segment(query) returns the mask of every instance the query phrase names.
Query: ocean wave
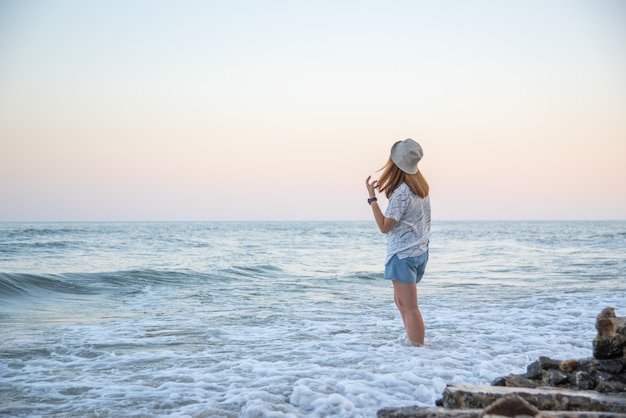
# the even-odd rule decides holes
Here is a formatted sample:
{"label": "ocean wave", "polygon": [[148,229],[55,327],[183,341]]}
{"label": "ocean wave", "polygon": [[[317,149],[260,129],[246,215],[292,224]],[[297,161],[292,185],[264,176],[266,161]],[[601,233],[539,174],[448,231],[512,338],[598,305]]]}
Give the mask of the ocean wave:
{"label": "ocean wave", "polygon": [[130,294],[154,287],[171,287],[203,285],[227,281],[247,280],[251,278],[275,278],[286,275],[282,269],[276,266],[265,264],[264,265],[234,266],[209,273],[186,270],[173,271],[169,270],[133,270],[109,272],[44,274],[32,273],[18,273],[0,272],[0,297],[21,295],[26,296],[41,296],[46,293],[56,293],[80,295],[113,293],[118,294]]}
{"label": "ocean wave", "polygon": [[29,296],[40,296],[45,293],[58,293],[79,295],[98,294],[110,292],[119,293],[121,289],[125,293],[133,293],[149,286],[162,285],[175,285],[188,282],[189,274],[184,272],[161,271],[151,270],[136,270],[132,271],[125,271],[98,273],[73,273],[51,274],[13,273],[0,273],[0,297],[20,295]]}
{"label": "ocean wave", "polygon": [[72,294],[87,294],[94,293],[88,287],[79,283],[68,276],[60,275],[49,275],[21,273],[0,273],[0,296],[10,296],[19,294],[26,295],[32,295],[43,292],[71,293]]}
{"label": "ocean wave", "polygon": [[17,228],[5,228],[3,231],[8,238],[18,237],[21,238],[43,237],[68,235],[69,234],[74,235],[80,233],[88,233],[88,230],[76,227],[55,227],[54,225],[50,226],[32,227],[19,228],[19,224]]}
{"label": "ocean wave", "polygon": [[25,241],[9,241],[0,243],[0,254],[15,254],[19,256],[31,256],[35,254],[52,254],[58,257],[64,250],[77,250],[85,247],[85,242],[78,240],[52,240],[48,241],[41,241],[37,242]]}
{"label": "ocean wave", "polygon": [[224,274],[228,276],[237,277],[241,276],[244,277],[274,277],[283,273],[282,269],[276,266],[268,264],[261,264],[263,265],[241,266],[233,266],[232,268],[228,268],[223,271]]}

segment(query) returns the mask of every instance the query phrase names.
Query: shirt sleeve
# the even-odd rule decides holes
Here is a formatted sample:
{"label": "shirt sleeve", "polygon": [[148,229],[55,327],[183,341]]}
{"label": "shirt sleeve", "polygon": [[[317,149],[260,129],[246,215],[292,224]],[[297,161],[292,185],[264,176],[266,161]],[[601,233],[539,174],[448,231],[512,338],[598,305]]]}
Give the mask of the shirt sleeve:
{"label": "shirt sleeve", "polygon": [[396,222],[400,222],[400,221],[410,202],[406,193],[404,193],[404,189],[402,185],[396,189],[391,196],[384,216],[388,218],[393,218]]}

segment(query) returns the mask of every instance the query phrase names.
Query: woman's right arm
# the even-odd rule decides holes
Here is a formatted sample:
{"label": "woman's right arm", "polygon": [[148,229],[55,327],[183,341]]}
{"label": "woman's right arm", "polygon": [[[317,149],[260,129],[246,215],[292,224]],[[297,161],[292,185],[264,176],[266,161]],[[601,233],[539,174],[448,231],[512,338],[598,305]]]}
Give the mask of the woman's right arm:
{"label": "woman's right arm", "polygon": [[[377,201],[373,201],[371,205],[374,217],[379,228],[381,232],[385,234],[389,232],[396,224],[396,220],[391,218],[386,218],[382,212],[379,205]],[[376,198],[375,191],[377,181],[370,182],[371,176],[366,179],[366,185],[370,198]]]}

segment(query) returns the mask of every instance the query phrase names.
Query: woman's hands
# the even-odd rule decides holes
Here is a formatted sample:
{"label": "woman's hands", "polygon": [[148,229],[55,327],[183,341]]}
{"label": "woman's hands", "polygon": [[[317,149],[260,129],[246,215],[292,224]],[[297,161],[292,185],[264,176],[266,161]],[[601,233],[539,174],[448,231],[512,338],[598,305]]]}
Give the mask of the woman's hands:
{"label": "woman's hands", "polygon": [[[396,225],[396,221],[392,218],[386,218],[382,212],[377,202],[373,201],[371,204],[372,211],[377,224],[381,232],[386,234],[388,232]],[[368,176],[366,180],[366,185],[370,198],[375,198],[376,196],[375,192],[378,187],[378,181],[376,180],[370,182],[372,176]]]}
{"label": "woman's hands", "polygon": [[367,177],[366,181],[366,185],[369,195],[370,199],[376,197],[375,189],[377,188],[378,182],[379,181],[375,180],[370,183],[371,177],[371,175]]}

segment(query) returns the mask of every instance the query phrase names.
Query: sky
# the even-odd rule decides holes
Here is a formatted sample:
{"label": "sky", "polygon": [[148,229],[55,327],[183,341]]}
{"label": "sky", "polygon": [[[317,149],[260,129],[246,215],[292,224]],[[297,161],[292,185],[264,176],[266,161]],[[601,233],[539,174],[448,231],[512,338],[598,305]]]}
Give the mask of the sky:
{"label": "sky", "polygon": [[238,220],[372,220],[364,178],[379,175],[394,142],[410,137],[421,143],[425,155],[419,166],[430,185],[433,220],[626,220],[626,2],[619,0],[321,1],[0,0],[0,221],[213,221]]}

